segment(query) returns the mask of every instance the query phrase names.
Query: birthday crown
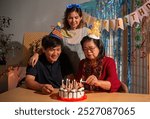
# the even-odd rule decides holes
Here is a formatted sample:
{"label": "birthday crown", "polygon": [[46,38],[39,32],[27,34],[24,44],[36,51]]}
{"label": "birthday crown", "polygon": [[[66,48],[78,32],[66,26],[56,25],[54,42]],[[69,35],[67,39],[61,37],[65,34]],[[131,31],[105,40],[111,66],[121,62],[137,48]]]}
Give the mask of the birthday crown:
{"label": "birthday crown", "polygon": [[99,20],[95,20],[97,21],[94,21],[92,26],[91,27],[88,32],[88,36],[95,39],[100,39],[101,34],[100,30],[101,24]]}
{"label": "birthday crown", "polygon": [[56,28],[55,26],[50,34],[50,36],[57,38],[61,40],[63,39],[63,36],[61,32],[61,24],[62,23],[58,22]]}

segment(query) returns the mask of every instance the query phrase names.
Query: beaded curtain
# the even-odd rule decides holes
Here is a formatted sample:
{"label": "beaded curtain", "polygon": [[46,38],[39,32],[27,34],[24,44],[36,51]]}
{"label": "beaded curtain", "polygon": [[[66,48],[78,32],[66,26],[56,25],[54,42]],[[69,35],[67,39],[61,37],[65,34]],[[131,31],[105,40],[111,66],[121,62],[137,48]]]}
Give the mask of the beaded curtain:
{"label": "beaded curtain", "polygon": [[[122,17],[122,6],[124,2],[124,0],[92,0],[89,2],[81,4],[83,11],[84,11],[92,16],[102,20],[109,19],[114,19]],[[119,28],[117,31],[115,31],[111,29],[110,30],[109,32],[105,30],[102,29],[102,34],[101,38],[103,42],[105,47],[106,55],[114,58],[116,62],[118,73],[119,79],[122,80],[122,56],[121,58],[122,52],[122,46],[121,48],[122,40],[122,32]]]}

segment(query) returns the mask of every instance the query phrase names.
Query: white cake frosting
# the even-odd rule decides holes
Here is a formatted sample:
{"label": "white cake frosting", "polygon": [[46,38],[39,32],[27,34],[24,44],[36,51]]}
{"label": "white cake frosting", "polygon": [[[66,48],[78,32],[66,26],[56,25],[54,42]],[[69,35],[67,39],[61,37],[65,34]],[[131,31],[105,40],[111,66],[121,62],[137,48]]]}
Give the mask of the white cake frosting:
{"label": "white cake frosting", "polygon": [[66,85],[64,85],[64,80],[62,81],[62,85],[59,90],[59,97],[63,99],[79,99],[83,97],[84,97],[85,93],[84,91],[84,87],[79,87],[76,81],[75,80],[71,82],[68,78],[66,81]]}

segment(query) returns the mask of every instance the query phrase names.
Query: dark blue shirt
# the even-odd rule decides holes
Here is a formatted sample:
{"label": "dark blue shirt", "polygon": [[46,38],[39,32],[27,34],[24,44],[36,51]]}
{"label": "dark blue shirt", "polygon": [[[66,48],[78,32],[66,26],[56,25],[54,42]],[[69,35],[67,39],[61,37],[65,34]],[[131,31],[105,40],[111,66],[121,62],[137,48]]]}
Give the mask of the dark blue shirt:
{"label": "dark blue shirt", "polygon": [[52,63],[48,62],[48,60],[47,60],[45,55],[44,54],[40,55],[39,59],[35,66],[34,67],[30,66],[27,67],[26,74],[29,75],[27,74],[35,76],[35,80],[40,83],[43,84],[50,84],[55,88],[59,88],[61,86],[62,78],[63,78],[62,76],[60,62],[59,58],[56,62]]}

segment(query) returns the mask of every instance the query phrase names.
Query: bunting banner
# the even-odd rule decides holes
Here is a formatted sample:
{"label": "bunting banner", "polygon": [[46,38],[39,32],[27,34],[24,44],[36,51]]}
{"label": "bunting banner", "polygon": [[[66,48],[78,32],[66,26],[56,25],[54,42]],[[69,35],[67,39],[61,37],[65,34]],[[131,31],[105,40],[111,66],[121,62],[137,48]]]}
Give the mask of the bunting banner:
{"label": "bunting banner", "polygon": [[139,23],[143,21],[141,20],[145,17],[150,15],[150,0],[148,0],[145,4],[133,12],[127,15],[122,18],[110,19],[97,19],[97,18],[90,15],[86,13],[82,13],[84,14],[83,17],[84,15],[83,19],[87,22],[88,25],[94,24],[92,23],[96,20],[99,20],[100,21],[102,26],[102,30],[104,30],[104,29],[109,32],[111,30],[109,29],[116,30],[120,29],[124,30],[125,27],[130,26],[132,27],[134,24],[135,23]]}

